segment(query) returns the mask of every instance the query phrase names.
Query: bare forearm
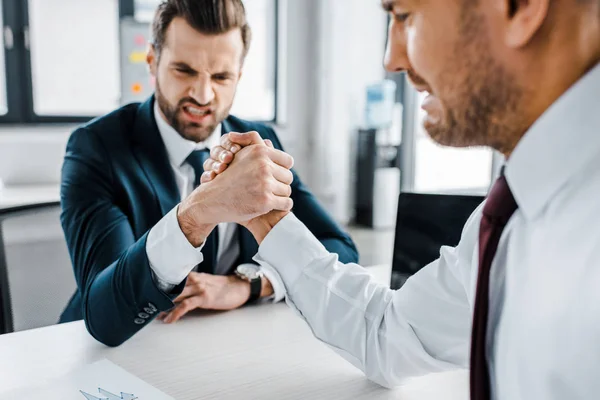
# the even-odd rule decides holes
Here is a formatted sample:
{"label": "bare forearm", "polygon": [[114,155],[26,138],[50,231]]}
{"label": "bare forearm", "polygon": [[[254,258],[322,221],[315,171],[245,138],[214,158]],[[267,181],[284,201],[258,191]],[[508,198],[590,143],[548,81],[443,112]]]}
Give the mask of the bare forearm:
{"label": "bare forearm", "polygon": [[271,211],[271,212],[261,217],[254,219],[251,223],[247,224],[247,228],[252,234],[259,245],[261,244],[264,239],[269,233],[289,212]]}
{"label": "bare forearm", "polygon": [[274,290],[272,285],[270,281],[264,275],[262,278],[262,286],[260,296],[260,298],[264,298],[272,296],[274,294]]}
{"label": "bare forearm", "polygon": [[181,230],[192,246],[197,247],[201,246],[205,241],[206,239],[215,228],[217,224],[211,223],[200,223],[197,222],[203,218],[193,214],[198,211],[182,203],[179,207],[177,217]]}

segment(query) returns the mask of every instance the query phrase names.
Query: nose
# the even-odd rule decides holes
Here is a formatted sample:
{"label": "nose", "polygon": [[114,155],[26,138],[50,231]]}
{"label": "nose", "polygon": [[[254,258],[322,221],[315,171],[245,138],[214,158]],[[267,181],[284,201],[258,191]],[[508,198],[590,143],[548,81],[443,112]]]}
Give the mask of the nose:
{"label": "nose", "polygon": [[388,42],[386,48],[384,60],[384,66],[387,71],[392,73],[405,71],[410,68],[410,63],[408,59],[407,48],[406,33],[403,27],[398,25],[392,20],[390,23],[388,31]]}
{"label": "nose", "polygon": [[190,89],[189,95],[201,105],[209,104],[215,99],[215,94],[210,77],[200,76],[195,82],[195,83]]}

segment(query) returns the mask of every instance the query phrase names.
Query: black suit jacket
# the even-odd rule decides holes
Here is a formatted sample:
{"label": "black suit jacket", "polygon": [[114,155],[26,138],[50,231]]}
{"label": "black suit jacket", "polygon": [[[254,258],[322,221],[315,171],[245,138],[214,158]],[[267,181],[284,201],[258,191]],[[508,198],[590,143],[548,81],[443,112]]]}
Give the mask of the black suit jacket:
{"label": "black suit jacket", "polygon": [[[154,97],[142,104],[129,104],[74,131],[69,139],[62,170],[61,199],[62,210],[61,221],[72,261],[78,288],[61,317],[61,323],[84,318],[88,330],[95,338],[106,345],[115,346],[127,340],[160,312],[171,309],[174,305],[172,301],[184,287],[185,281],[168,294],[158,288],[153,279],[146,251],[146,241],[149,230],[181,200],[167,153],[154,118]],[[357,251],[351,239],[328,215],[295,173],[292,191],[294,212],[330,252],[337,253],[341,261],[346,263],[359,261]],[[276,148],[282,149],[274,130],[265,125],[246,121],[230,116],[223,123],[223,133],[257,131],[263,138],[271,140]],[[239,226],[240,253],[239,263],[249,263],[259,247],[250,232]]]}

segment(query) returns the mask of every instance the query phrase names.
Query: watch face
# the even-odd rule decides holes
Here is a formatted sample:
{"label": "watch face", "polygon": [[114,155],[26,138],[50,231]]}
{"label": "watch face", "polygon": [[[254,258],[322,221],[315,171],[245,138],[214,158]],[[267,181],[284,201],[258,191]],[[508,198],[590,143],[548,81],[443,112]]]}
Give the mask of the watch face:
{"label": "watch face", "polygon": [[237,268],[238,275],[239,274],[250,280],[256,279],[260,277],[259,268],[258,266],[252,265],[242,265]]}

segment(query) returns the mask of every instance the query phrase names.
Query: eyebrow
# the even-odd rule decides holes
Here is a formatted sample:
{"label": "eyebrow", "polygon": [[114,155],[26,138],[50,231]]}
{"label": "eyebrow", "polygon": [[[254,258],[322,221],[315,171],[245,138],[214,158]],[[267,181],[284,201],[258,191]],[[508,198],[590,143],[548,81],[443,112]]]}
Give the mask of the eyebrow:
{"label": "eyebrow", "polygon": [[234,73],[230,72],[232,71],[224,70],[226,71],[216,72],[212,75],[222,75],[228,78],[230,78],[234,76]]}
{"label": "eyebrow", "polygon": [[[197,71],[193,68],[184,62],[172,62],[171,64],[173,67],[183,69],[188,71],[189,72],[197,73]],[[227,78],[232,78],[235,74],[232,72],[228,70],[222,70],[224,71],[219,71],[212,74],[213,76],[216,75],[221,75],[226,77]]]}
{"label": "eyebrow", "polygon": [[393,11],[394,6],[400,1],[396,0],[382,0],[382,7],[386,12],[390,12]]}
{"label": "eyebrow", "polygon": [[192,67],[187,64],[183,62],[173,62],[171,65],[174,67],[196,72]]}

